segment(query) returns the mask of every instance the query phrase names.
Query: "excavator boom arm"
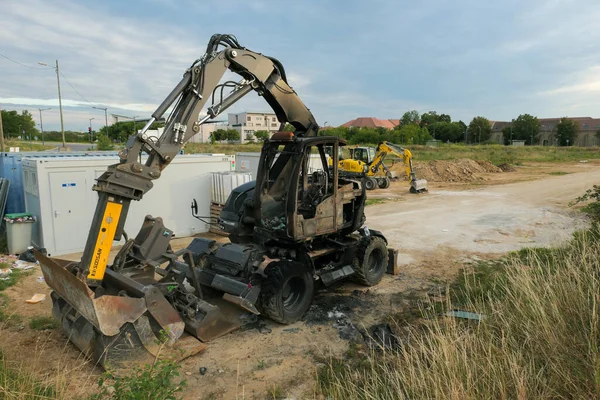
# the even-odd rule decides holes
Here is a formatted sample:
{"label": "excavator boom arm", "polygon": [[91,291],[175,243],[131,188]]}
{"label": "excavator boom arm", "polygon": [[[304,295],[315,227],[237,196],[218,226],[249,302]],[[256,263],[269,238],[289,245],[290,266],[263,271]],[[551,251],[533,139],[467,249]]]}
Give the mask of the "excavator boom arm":
{"label": "excavator boom arm", "polygon": [[[318,128],[315,118],[288,84],[283,66],[277,60],[249,50],[240,46],[235,37],[228,35],[212,35],[206,53],[187,70],[179,83],[158,107],[140,133],[130,137],[125,148],[120,154],[121,162],[111,166],[97,180],[94,190],[100,194],[79,269],[87,278],[88,285],[97,286],[102,282],[113,240],[120,240],[131,200],[139,200],[153,185],[152,181],[160,177],[162,170],[176,157],[183,145],[198,132],[201,124],[216,117],[237,101],[253,90],[265,99],[277,115],[282,128],[287,121],[293,125],[297,136],[317,136]],[[154,121],[162,117],[172,105],[172,110],[166,121],[164,132],[158,140],[148,137],[146,132]],[[242,79],[238,82],[228,81],[220,84],[222,77],[228,70],[240,75]],[[212,102],[205,117],[199,119],[200,113],[210,98]],[[140,162],[142,152],[149,156],[144,163]],[[228,88],[233,90],[225,98],[223,91]],[[219,46],[224,46],[224,50],[219,50]]]}
{"label": "excavator boom arm", "polygon": [[377,173],[380,167],[385,169],[384,160],[387,155],[390,154],[402,159],[405,166],[406,174],[410,181],[416,180],[412,167],[412,154],[409,150],[385,141],[378,145],[375,157],[371,164],[372,165],[371,169],[373,174]]}

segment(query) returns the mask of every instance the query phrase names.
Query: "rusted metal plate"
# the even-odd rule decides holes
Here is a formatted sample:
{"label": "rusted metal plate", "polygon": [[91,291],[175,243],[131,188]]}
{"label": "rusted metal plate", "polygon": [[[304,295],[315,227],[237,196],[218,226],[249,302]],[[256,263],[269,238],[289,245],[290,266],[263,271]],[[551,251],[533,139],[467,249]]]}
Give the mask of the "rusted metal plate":
{"label": "rusted metal plate", "polygon": [[99,322],[94,307],[93,300],[94,294],[86,284],[66,269],[64,263],[59,263],[53,259],[46,256],[38,251],[34,250],[34,254],[36,258],[40,263],[46,284],[61,296],[93,325],[100,330]]}
{"label": "rusted metal plate", "polygon": [[145,299],[107,295],[96,298],[94,292],[81,280],[66,269],[64,262],[58,262],[36,251],[35,256],[40,263],[45,281],[49,286],[88,321],[107,336],[117,335],[122,325],[128,322],[133,322],[146,311]]}
{"label": "rusted metal plate", "polygon": [[144,299],[128,297],[114,296],[105,295],[93,300],[94,309],[99,323],[98,329],[104,334],[108,336],[113,336],[118,334],[122,326],[128,322],[132,323],[140,317],[147,309]]}
{"label": "rusted metal plate", "polygon": [[332,253],[336,251],[336,248],[332,247],[328,247],[323,249],[312,251],[308,253],[309,257],[314,258],[315,258],[328,254]]}
{"label": "rusted metal plate", "polygon": [[169,342],[172,343],[180,337],[184,331],[185,325],[183,321],[176,310],[168,301],[157,288],[150,288],[145,295],[146,307],[150,313],[158,323],[167,333],[169,337]]}

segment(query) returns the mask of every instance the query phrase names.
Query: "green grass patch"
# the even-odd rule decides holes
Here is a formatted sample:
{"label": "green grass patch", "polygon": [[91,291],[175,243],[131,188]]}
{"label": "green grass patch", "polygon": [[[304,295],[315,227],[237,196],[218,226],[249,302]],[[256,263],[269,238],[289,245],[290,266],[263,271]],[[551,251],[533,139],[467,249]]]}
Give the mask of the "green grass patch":
{"label": "green grass patch", "polygon": [[30,319],[29,323],[29,327],[34,330],[42,330],[55,329],[58,327],[58,323],[51,317],[43,316],[37,316],[39,317],[34,317]]}
{"label": "green grass patch", "polygon": [[[595,160],[600,159],[600,149],[596,147],[585,147],[527,146],[507,146],[496,144],[468,145],[459,144],[441,144],[436,147],[417,145],[405,146],[411,150],[415,161],[452,160],[465,158],[489,161],[497,166],[502,164],[519,165],[528,162],[571,162],[585,160]],[[187,143],[185,147],[185,153],[215,153],[234,154],[238,152],[260,152],[261,143],[233,144]],[[376,144],[360,144],[366,146],[376,147]],[[389,163],[390,159],[386,159],[386,163]]]}
{"label": "green grass patch", "polygon": [[561,171],[552,171],[547,174],[557,176],[561,176],[569,174],[569,172]]}
{"label": "green grass patch", "polygon": [[186,143],[184,150],[186,154],[203,153],[224,153],[222,154],[232,155],[238,152],[261,152],[262,144],[257,143],[235,144],[224,144],[196,143]]}
{"label": "green grass patch", "polygon": [[365,202],[365,206],[368,206],[373,205],[386,203],[389,200],[385,199],[381,199],[375,198],[377,199],[367,199]]}
{"label": "green grass patch", "polygon": [[32,151],[42,151],[51,149],[56,147],[51,145],[44,145],[40,142],[34,141],[31,142],[27,141],[9,140],[5,140],[5,152],[11,147],[19,147],[21,152]]}
{"label": "green grass patch", "polygon": [[[21,279],[32,274],[32,271],[28,270],[29,271],[24,271],[17,269],[13,269],[11,273],[7,275],[2,277],[4,279],[0,279],[0,291],[2,291],[9,287],[13,286]],[[0,263],[0,269],[10,268],[10,264]]]}

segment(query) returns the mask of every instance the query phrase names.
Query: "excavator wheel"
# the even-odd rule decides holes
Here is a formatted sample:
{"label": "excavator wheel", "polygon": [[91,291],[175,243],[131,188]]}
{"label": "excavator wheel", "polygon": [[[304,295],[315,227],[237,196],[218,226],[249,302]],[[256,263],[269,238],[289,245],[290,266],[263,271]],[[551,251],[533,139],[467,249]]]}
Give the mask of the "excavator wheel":
{"label": "excavator wheel", "polygon": [[296,262],[284,260],[270,265],[265,271],[267,278],[263,283],[261,293],[261,312],[272,320],[284,324],[290,324],[299,320],[311,305],[314,294],[314,282],[311,270],[303,264]]}
{"label": "excavator wheel", "polygon": [[380,282],[387,269],[388,252],[386,244],[382,238],[374,236],[363,237],[359,243],[353,265],[355,271],[354,280],[357,282],[367,286],[374,286]]}
{"label": "excavator wheel", "polygon": [[374,178],[368,177],[367,177],[365,181],[365,187],[367,190],[371,190],[375,189],[378,185],[377,186],[377,182]]}
{"label": "excavator wheel", "polygon": [[378,183],[379,184],[379,188],[384,189],[388,188],[390,185],[390,179],[387,177],[380,179]]}

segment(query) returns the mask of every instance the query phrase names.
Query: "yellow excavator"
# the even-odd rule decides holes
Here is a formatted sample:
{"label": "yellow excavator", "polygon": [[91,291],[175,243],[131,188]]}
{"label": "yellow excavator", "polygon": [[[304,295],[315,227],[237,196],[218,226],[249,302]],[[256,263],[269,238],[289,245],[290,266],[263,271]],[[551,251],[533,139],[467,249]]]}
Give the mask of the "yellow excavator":
{"label": "yellow excavator", "polygon": [[365,178],[365,189],[372,190],[378,187],[384,189],[389,187],[391,178],[393,178],[392,173],[386,166],[384,162],[387,155],[390,154],[402,159],[405,167],[406,174],[409,180],[411,193],[421,193],[427,191],[427,181],[424,179],[417,179],[412,167],[412,154],[409,150],[395,144],[384,141],[380,143],[376,149],[372,147],[358,147],[350,148],[350,157],[345,159],[339,154],[338,168],[340,175],[349,178]]}

